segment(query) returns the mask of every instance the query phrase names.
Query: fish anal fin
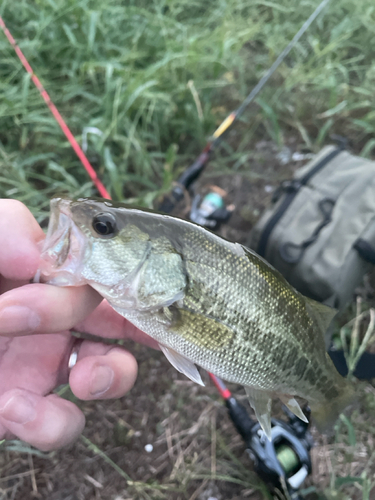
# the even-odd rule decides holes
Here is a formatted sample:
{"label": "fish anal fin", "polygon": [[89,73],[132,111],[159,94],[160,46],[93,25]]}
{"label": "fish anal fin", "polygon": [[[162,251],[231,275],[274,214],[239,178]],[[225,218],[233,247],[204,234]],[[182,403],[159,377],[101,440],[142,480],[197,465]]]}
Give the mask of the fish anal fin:
{"label": "fish anal fin", "polygon": [[181,355],[174,350],[161,344],[159,344],[161,350],[164,354],[168,360],[176,370],[185,375],[191,380],[203,386],[205,385],[202,380],[199,372],[194,363],[190,361],[186,358]]}
{"label": "fish anal fin", "polygon": [[271,396],[269,392],[253,388],[249,386],[245,386],[245,390],[249,400],[251,406],[254,410],[259,423],[268,439],[271,441],[271,411],[272,401]]}
{"label": "fish anal fin", "polygon": [[295,415],[300,419],[303,421],[307,423],[309,422],[307,418],[303,412],[299,404],[295,399],[295,398],[285,395],[279,395],[279,397],[283,404]]}
{"label": "fish anal fin", "polygon": [[337,310],[320,303],[309,298],[305,297],[306,303],[306,308],[311,317],[324,335],[325,331],[326,332],[335,315],[337,314]]}

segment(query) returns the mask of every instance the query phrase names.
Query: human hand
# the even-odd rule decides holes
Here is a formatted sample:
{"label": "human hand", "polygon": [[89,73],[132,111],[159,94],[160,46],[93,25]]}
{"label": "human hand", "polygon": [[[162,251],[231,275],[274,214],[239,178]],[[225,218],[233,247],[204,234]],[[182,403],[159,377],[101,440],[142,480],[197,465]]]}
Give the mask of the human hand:
{"label": "human hand", "polygon": [[61,447],[75,440],[84,427],[84,415],[74,404],[50,393],[57,386],[68,381],[74,394],[82,400],[116,398],[125,394],[134,384],[137,372],[137,365],[133,356],[122,348],[83,340],[78,355],[78,361],[69,374],[68,363],[74,340],[69,331],[73,327],[88,333],[115,338],[131,338],[153,345],[153,341],[120,316],[89,286],[60,288],[45,284],[29,284],[39,265],[39,252],[38,243],[44,238],[44,234],[32,215],[23,204],[14,200],[0,200],[0,232],[2,239],[0,250],[0,439],[15,436],[43,450],[49,450]]}

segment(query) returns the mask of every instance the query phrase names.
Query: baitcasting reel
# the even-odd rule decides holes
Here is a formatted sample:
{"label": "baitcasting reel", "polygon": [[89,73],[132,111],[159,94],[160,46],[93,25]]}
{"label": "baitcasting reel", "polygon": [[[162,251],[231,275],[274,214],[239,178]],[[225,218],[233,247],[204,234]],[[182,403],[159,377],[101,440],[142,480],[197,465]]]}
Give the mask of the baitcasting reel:
{"label": "baitcasting reel", "polygon": [[243,438],[246,444],[248,453],[254,464],[254,468],[256,472],[270,488],[273,491],[278,490],[282,492],[286,490],[292,500],[297,500],[301,499],[298,491],[305,479],[311,472],[311,465],[310,450],[313,445],[312,437],[308,429],[308,424],[302,421],[294,415],[284,406],[283,409],[289,419],[288,423],[278,419],[271,419],[272,426],[271,433],[271,442],[265,435],[258,422],[250,418],[245,408],[231,395],[225,400],[231,418],[236,428]]}

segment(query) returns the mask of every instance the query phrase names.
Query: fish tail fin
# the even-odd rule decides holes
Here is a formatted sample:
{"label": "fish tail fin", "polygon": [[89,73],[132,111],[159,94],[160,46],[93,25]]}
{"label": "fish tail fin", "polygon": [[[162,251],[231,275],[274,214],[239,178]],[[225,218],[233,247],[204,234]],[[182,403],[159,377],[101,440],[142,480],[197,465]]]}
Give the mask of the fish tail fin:
{"label": "fish tail fin", "polygon": [[332,429],[340,414],[349,406],[355,402],[355,390],[353,385],[348,381],[344,379],[345,384],[340,385],[340,392],[338,396],[332,399],[315,404],[311,400],[311,403],[312,419],[320,432],[326,432]]}

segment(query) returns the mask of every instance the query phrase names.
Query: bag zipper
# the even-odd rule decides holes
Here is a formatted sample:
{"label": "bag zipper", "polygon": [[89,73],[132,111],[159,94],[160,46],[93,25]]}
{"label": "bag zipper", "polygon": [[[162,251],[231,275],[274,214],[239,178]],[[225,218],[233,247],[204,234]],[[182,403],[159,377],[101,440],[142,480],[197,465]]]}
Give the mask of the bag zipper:
{"label": "bag zipper", "polygon": [[270,218],[263,231],[258,245],[257,252],[260,256],[265,257],[266,249],[269,238],[272,231],[292,202],[302,186],[306,185],[309,180],[329,162],[340,153],[344,150],[341,148],[336,148],[318,162],[304,177],[283,183],[282,186],[287,193],[283,201],[274,215]]}

